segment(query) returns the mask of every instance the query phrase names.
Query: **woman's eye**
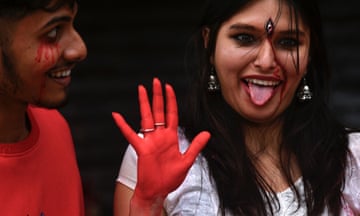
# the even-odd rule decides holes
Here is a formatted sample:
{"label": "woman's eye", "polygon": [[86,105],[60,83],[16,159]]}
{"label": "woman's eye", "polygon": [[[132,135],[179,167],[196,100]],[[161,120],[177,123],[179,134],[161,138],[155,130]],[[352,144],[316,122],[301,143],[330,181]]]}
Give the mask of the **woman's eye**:
{"label": "woman's eye", "polygon": [[235,40],[236,40],[242,45],[249,45],[255,42],[255,37],[251,35],[247,34],[239,34],[235,36],[234,35]]}
{"label": "woman's eye", "polygon": [[278,45],[279,43],[279,46],[284,48],[287,49],[291,49],[297,47],[299,45],[299,41],[296,39],[290,38],[287,38],[279,40]]}

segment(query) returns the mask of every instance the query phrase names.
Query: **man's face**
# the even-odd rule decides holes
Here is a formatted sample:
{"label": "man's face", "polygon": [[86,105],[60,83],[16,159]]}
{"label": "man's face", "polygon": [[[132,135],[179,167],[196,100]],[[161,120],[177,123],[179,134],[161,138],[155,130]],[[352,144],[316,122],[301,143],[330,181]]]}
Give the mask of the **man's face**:
{"label": "man's face", "polygon": [[18,21],[9,23],[10,27],[6,38],[0,46],[0,104],[11,103],[21,103],[25,104],[30,103],[49,108],[61,106],[66,100],[67,96],[66,90],[70,83],[71,77],[71,71],[76,63],[84,59],[87,54],[87,49],[81,37],[74,28],[73,23],[77,11],[77,7],[71,8],[66,4],[58,10],[51,13],[39,10],[29,15]]}

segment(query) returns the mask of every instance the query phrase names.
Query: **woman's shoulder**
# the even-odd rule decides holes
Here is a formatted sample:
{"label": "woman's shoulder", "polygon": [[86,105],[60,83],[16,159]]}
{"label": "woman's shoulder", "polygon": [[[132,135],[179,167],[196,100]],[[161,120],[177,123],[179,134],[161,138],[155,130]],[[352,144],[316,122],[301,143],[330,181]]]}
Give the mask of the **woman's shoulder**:
{"label": "woman's shoulder", "polygon": [[346,172],[345,185],[343,192],[343,196],[345,200],[347,205],[356,213],[356,215],[360,214],[360,201],[359,203],[360,189],[359,187],[360,183],[360,132],[353,132],[349,134],[349,150],[350,152],[349,161]]}
{"label": "woman's shoulder", "polygon": [[349,164],[348,169],[349,167],[351,171],[357,173],[357,174],[359,177],[358,181],[359,179],[360,181],[360,132],[351,132],[353,133],[349,133],[349,144],[348,146],[350,154],[349,157]]}
{"label": "woman's shoulder", "polygon": [[352,141],[356,142],[360,142],[360,131],[355,131],[353,132],[349,132],[349,137]]}
{"label": "woman's shoulder", "polygon": [[349,135],[349,139],[351,142],[355,142],[360,143],[360,131],[356,131],[354,132],[350,132]]}
{"label": "woman's shoulder", "polygon": [[353,155],[353,156],[359,160],[360,160],[360,132],[351,132],[353,133],[349,133],[349,149]]}

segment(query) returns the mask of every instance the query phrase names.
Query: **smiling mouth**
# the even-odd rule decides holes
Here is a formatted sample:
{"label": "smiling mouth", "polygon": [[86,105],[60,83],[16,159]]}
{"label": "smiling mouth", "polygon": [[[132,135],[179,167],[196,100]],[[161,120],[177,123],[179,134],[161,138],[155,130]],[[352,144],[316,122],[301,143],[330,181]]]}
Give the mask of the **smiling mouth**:
{"label": "smiling mouth", "polygon": [[277,87],[281,84],[281,80],[266,80],[251,78],[248,78],[244,79],[245,84],[246,83],[250,97],[251,101],[256,105],[260,106],[264,105],[271,99],[274,94]]}
{"label": "smiling mouth", "polygon": [[275,88],[280,85],[281,81],[276,81],[264,80],[256,79],[246,78],[248,79],[244,79],[245,83],[249,86],[251,84],[252,84],[263,87],[270,87]]}
{"label": "smiling mouth", "polygon": [[59,71],[50,73],[47,75],[51,78],[59,79],[69,77],[71,76],[71,70],[69,69],[67,70]]}

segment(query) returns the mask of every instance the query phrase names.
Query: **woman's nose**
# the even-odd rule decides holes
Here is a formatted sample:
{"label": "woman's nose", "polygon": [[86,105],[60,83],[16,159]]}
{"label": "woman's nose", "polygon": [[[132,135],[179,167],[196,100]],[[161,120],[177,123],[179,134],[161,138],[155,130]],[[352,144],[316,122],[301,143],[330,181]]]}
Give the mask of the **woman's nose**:
{"label": "woman's nose", "polygon": [[265,72],[270,70],[271,72],[277,65],[277,63],[275,51],[273,48],[273,45],[270,39],[265,39],[261,45],[260,45],[258,53],[254,62],[254,65],[259,68],[263,71]]}

